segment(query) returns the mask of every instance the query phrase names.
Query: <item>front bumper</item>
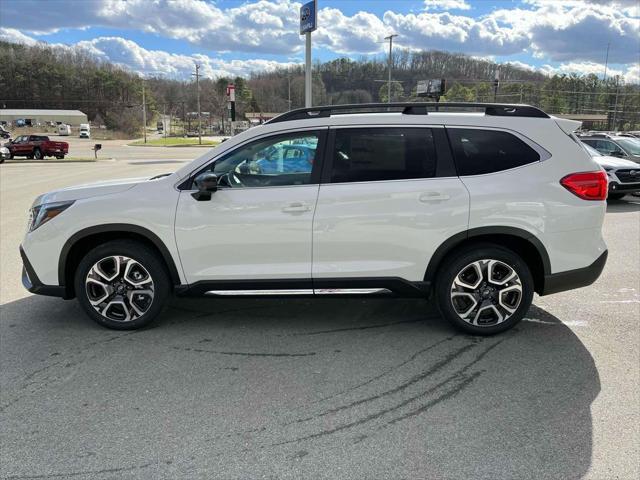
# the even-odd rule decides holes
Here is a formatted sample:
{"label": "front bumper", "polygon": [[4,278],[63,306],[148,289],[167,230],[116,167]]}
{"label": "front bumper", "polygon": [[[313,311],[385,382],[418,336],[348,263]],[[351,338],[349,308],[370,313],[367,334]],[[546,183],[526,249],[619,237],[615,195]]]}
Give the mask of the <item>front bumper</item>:
{"label": "front bumper", "polygon": [[631,193],[640,191],[640,182],[636,183],[619,183],[612,180],[609,184],[609,193]]}
{"label": "front bumper", "polygon": [[544,280],[544,285],[540,295],[546,295],[583,287],[590,285],[597,280],[605,266],[609,250],[605,250],[591,265],[583,268],[545,275]]}
{"label": "front bumper", "polygon": [[67,299],[70,298],[65,287],[57,285],[44,285],[39,279],[27,257],[22,247],[20,247],[20,254],[23,262],[22,279],[23,286],[30,292],[36,294],[59,297]]}

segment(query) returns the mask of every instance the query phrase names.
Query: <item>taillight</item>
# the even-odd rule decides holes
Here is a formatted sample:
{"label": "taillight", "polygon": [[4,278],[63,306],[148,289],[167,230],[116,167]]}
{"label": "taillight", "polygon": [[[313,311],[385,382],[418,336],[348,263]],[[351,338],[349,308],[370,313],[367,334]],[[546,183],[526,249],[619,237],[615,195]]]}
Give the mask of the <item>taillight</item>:
{"label": "taillight", "polygon": [[607,174],[602,170],[597,171],[574,173],[568,175],[561,179],[560,183],[569,191],[579,197],[586,200],[604,200],[607,198],[608,184]]}

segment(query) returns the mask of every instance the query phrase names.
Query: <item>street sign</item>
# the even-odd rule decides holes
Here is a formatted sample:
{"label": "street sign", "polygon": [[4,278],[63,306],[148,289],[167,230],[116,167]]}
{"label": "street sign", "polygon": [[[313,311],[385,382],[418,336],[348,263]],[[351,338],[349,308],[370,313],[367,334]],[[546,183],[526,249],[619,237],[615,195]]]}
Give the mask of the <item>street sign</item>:
{"label": "street sign", "polygon": [[227,96],[231,97],[230,98],[230,101],[235,101],[235,85],[233,84],[228,84],[226,91]]}
{"label": "street sign", "polygon": [[422,80],[418,81],[417,86],[416,92],[418,96],[423,97],[435,97],[437,98],[444,95],[446,87],[446,83],[445,79],[433,79],[431,80]]}
{"label": "street sign", "polygon": [[313,0],[301,6],[300,11],[300,35],[304,34],[309,33],[317,29],[317,4],[316,0]]}

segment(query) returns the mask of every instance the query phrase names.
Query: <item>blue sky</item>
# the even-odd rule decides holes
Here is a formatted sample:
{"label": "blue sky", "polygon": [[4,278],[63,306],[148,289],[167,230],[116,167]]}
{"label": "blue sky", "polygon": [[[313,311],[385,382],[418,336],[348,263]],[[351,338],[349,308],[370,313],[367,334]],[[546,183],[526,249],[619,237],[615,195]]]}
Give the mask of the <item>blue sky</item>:
{"label": "blue sky", "polygon": [[[609,71],[635,83],[640,82],[640,8],[638,0],[319,0],[319,30],[313,33],[314,59],[327,60],[344,56],[352,58],[381,55],[385,52],[383,37],[392,32],[399,35],[395,42],[399,48],[446,50],[513,64],[547,73],[602,73],[606,47],[610,44]],[[100,59],[111,61],[143,74],[187,78],[195,61],[201,63],[206,76],[241,75],[301,62],[304,54],[304,39],[297,34],[299,1],[285,0],[1,0],[0,5],[0,39],[29,44],[43,42],[65,48],[82,50]],[[25,26],[24,11],[37,11],[40,21]]]}

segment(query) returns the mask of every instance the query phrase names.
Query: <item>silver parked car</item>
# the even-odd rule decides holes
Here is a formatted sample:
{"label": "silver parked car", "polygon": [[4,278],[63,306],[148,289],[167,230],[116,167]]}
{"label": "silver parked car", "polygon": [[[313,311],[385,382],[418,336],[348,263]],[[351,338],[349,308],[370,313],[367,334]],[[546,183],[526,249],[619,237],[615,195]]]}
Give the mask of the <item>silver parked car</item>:
{"label": "silver parked car", "polygon": [[636,194],[640,193],[640,166],[633,161],[604,155],[586,143],[582,143],[587,151],[599,165],[603,167],[606,172],[609,179],[609,188],[608,199],[620,199],[627,194]]}

